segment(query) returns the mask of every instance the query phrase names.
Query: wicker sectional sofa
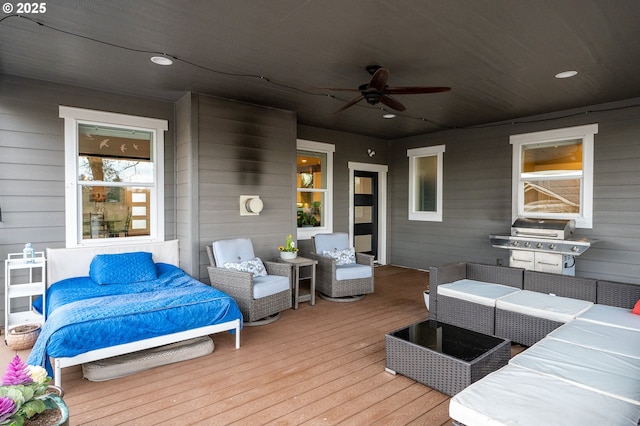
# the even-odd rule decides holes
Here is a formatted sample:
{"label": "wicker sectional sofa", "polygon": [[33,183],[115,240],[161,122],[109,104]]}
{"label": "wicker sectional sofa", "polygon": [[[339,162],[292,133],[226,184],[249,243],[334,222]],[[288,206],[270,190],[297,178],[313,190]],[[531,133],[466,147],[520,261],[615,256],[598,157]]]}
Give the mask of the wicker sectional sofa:
{"label": "wicker sectional sofa", "polygon": [[640,285],[574,277],[498,266],[462,262],[430,268],[430,318],[464,327],[484,328],[483,332],[496,335],[530,347],[511,359],[509,364],[468,387],[453,397],[450,403],[450,414],[454,425],[565,425],[569,424],[592,425],[610,424],[635,426],[640,424],[640,315],[631,314],[631,309],[640,298]]}

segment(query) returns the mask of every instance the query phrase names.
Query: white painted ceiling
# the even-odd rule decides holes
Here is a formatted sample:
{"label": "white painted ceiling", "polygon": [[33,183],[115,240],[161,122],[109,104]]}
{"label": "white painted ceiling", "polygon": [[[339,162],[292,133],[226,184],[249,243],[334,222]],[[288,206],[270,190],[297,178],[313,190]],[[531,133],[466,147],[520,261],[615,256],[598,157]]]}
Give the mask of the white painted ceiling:
{"label": "white painted ceiling", "polygon": [[[8,74],[175,102],[189,90],[294,111],[302,124],[391,139],[456,127],[467,127],[640,97],[640,0],[204,0],[106,1],[58,0],[45,2],[46,12],[15,15],[18,3],[9,1],[14,11],[0,15],[0,73]],[[389,86],[450,86],[452,91],[444,93],[396,96],[408,109],[392,120],[383,120],[380,105],[371,106],[363,102],[341,113],[332,113],[358,94],[317,89],[325,87],[356,88],[370,79],[364,67],[376,63],[390,70]],[[153,65],[150,56],[162,53],[174,58],[174,66]],[[566,69],[580,72],[575,78],[560,80],[553,75]]]}

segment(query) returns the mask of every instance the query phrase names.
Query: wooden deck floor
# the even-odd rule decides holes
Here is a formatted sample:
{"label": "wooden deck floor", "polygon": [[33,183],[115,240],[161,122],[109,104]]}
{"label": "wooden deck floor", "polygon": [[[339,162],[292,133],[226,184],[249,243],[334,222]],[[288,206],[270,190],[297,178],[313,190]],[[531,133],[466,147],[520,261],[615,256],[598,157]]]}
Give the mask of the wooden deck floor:
{"label": "wooden deck floor", "polygon": [[[448,425],[451,421],[448,415],[449,397],[401,375],[395,376],[385,372],[385,333],[425,318],[427,314],[421,293],[428,286],[428,273],[404,268],[384,266],[376,268],[375,293],[356,303],[333,303],[318,298],[315,307],[303,302],[297,310],[284,311],[280,320],[262,327],[245,327],[241,335],[241,349],[234,349],[234,336],[225,333],[214,336],[215,351],[210,355],[106,382],[90,382],[83,379],[80,366],[63,370],[62,382],[66,392],[65,399],[69,407],[72,425],[151,425],[155,424],[256,425],[266,424],[283,425],[407,425]],[[13,355],[3,344],[2,359],[8,359]]]}

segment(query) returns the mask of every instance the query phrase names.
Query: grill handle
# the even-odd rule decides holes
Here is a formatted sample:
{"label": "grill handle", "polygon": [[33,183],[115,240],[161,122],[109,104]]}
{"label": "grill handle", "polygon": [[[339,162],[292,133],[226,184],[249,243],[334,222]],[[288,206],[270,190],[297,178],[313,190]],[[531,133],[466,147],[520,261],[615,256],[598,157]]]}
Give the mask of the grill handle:
{"label": "grill handle", "polygon": [[515,230],[515,234],[523,236],[539,237],[554,238],[558,238],[559,234],[557,233],[550,234],[546,233],[526,232]]}

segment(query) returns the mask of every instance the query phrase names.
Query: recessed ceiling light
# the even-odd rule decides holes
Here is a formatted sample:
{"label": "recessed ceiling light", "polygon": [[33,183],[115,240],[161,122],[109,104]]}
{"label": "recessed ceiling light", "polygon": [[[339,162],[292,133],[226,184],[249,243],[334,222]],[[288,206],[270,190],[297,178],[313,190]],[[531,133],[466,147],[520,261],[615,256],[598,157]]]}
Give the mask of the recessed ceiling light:
{"label": "recessed ceiling light", "polygon": [[151,57],[151,61],[155,63],[155,64],[167,66],[167,65],[171,65],[174,63],[173,62],[169,57],[165,56],[153,56],[155,57]]}
{"label": "recessed ceiling light", "polygon": [[385,119],[391,119],[396,117],[396,115],[392,113],[388,113],[381,116]]}
{"label": "recessed ceiling light", "polygon": [[561,72],[555,75],[555,78],[561,79],[573,77],[577,75],[578,73],[577,71],[571,70],[572,71],[567,71]]}

